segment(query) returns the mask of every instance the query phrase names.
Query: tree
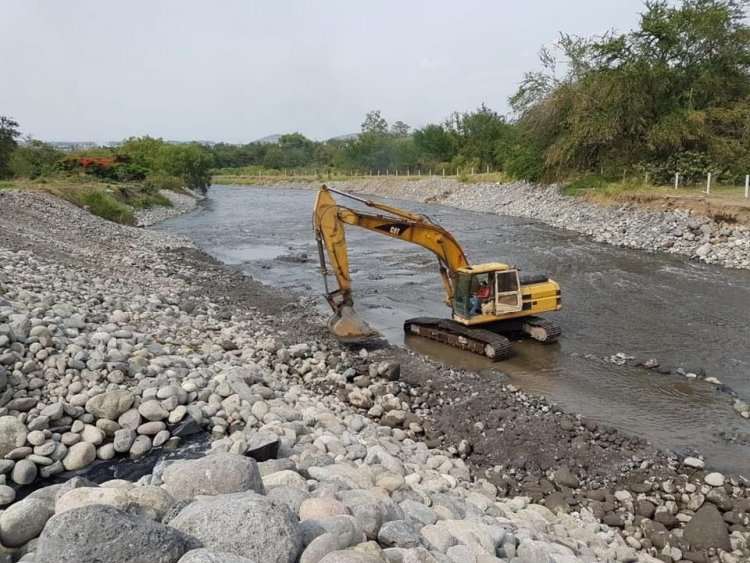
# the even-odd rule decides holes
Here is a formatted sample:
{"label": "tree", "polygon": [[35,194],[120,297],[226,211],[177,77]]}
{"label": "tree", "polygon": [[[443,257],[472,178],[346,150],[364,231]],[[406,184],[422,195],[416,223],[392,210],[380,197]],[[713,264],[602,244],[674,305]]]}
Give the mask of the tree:
{"label": "tree", "polygon": [[454,139],[450,133],[442,125],[434,124],[430,124],[414,132],[413,137],[416,148],[419,154],[425,161],[430,163],[449,162],[455,155],[455,146]]}
{"label": "tree", "polygon": [[[519,118],[519,124],[533,144],[543,152],[545,175],[557,178],[573,171],[603,171],[607,174],[620,174],[624,170],[664,170],[667,163],[688,162],[732,176],[750,161],[750,132],[747,125],[750,112],[750,29],[745,18],[746,0],[684,0],[680,6],[663,0],[646,1],[638,29],[624,34],[608,33],[600,37],[584,38],[563,35],[554,50],[542,51],[542,71],[527,74],[511,103]],[[566,72],[560,76],[556,73],[558,57],[563,59]]]}
{"label": "tree", "polygon": [[201,192],[206,193],[211,182],[211,169],[213,165],[213,159],[212,154],[198,143],[191,143],[183,145],[167,145],[160,150],[159,169],[169,175],[182,178],[187,187]]}
{"label": "tree", "polygon": [[371,133],[383,135],[387,134],[388,130],[388,123],[381,115],[379,110],[375,110],[366,114],[366,117],[361,126],[362,133]]}
{"label": "tree", "polygon": [[475,112],[455,113],[448,119],[446,126],[453,136],[457,154],[463,158],[464,162],[474,162],[481,168],[490,165],[498,165],[495,158],[497,145],[511,131],[511,127],[503,117],[483,104]]}
{"label": "tree", "polygon": [[17,146],[13,152],[10,159],[9,166],[11,174],[16,177],[25,177],[33,179],[49,173],[57,161],[64,157],[64,153],[50,144],[36,140],[30,139],[25,144]]}
{"label": "tree", "polygon": [[19,125],[16,121],[9,117],[4,116],[0,116],[0,178],[9,177],[11,173],[10,165],[11,157],[18,144],[17,140],[20,135]]}
{"label": "tree", "polygon": [[391,127],[391,133],[398,137],[408,137],[411,127],[405,123],[401,121],[396,121]]}

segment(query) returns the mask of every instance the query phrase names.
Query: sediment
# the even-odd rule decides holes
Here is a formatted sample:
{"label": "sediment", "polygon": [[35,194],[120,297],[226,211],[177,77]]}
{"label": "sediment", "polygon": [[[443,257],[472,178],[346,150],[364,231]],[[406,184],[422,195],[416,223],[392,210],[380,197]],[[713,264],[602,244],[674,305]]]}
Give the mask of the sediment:
{"label": "sediment", "polygon": [[[750,495],[744,478],[710,472],[701,458],[678,458],[618,431],[565,412],[543,399],[522,393],[500,380],[446,368],[399,348],[368,350],[342,348],[327,338],[322,321],[309,300],[273,290],[220,265],[180,237],[108,223],[49,195],[0,191],[0,504],[0,540],[7,558],[34,562],[147,561],[195,563],[215,561],[385,562],[430,561],[742,561],[748,557]],[[159,449],[179,449],[186,433],[201,431],[212,444],[206,457],[162,464],[135,483],[115,479],[97,484],[79,476],[48,486],[47,479],[82,471],[97,459],[125,462]],[[38,489],[16,502],[20,485]]]}

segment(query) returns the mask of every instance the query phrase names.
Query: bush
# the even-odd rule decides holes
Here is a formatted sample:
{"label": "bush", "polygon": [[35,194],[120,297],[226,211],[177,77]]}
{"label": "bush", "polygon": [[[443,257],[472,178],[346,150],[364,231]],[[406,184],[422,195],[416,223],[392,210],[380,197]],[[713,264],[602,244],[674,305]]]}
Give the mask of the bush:
{"label": "bush", "polygon": [[144,183],[144,191],[151,193],[155,193],[161,190],[169,190],[173,191],[178,190],[186,184],[180,177],[163,174],[155,174],[148,177]]}
{"label": "bush", "polygon": [[108,220],[118,223],[131,225],[134,224],[134,218],[130,208],[116,199],[113,195],[102,191],[83,191],[78,193],[74,197],[74,201],[77,205],[87,208],[93,214]]}

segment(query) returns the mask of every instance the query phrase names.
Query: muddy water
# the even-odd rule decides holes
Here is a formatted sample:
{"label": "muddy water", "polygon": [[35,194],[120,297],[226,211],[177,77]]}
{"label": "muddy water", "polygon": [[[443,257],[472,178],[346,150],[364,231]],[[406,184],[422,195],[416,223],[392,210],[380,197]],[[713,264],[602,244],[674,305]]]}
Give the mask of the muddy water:
{"label": "muddy water", "polygon": [[[515,357],[494,366],[482,358],[409,337],[406,345],[448,364],[473,369],[493,378],[493,370],[502,369],[520,388],[542,394],[570,410],[651,440],[656,446],[682,451],[699,450],[718,469],[750,474],[750,447],[725,440],[720,434],[750,434],[750,423],[733,413],[729,397],[709,385],[674,375],[660,375],[640,368],[614,365],[598,359],[621,352],[643,359],[656,357],[662,365],[691,371],[704,370],[735,390],[741,398],[750,399],[750,273],[692,263],[666,254],[652,254],[594,243],[580,236],[525,219],[463,211],[451,208],[402,202],[403,207],[430,215],[451,231],[463,245],[471,262],[502,261],[517,265],[527,272],[547,273],[563,285],[564,310],[554,315],[565,331],[560,343],[548,346],[528,341],[514,344]],[[215,186],[205,207],[163,224],[161,228],[186,235],[212,255],[265,283],[314,295],[323,293],[311,228],[312,191],[303,191]],[[427,251],[413,245],[357,229],[348,230],[356,311],[394,343],[403,343],[402,321],[414,316],[444,316],[448,313],[434,257]]]}

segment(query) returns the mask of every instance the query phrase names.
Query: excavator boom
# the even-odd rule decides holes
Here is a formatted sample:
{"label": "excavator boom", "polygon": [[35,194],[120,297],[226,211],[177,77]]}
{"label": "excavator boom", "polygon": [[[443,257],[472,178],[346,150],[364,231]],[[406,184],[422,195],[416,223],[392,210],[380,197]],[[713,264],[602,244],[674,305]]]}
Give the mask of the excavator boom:
{"label": "excavator boom", "polygon": [[[456,270],[468,267],[468,261],[460,245],[450,233],[425,216],[408,212],[401,209],[358,197],[323,186],[318,193],[314,208],[313,221],[328,301],[336,315],[352,318],[352,309],[351,283],[345,231],[345,225],[355,226],[419,245],[431,251],[437,256],[448,302],[452,303]],[[355,200],[369,207],[389,213],[385,215],[363,212],[339,205],[333,198],[333,193]],[[328,272],[324,250],[328,255],[338,286],[337,290],[329,291],[327,279]],[[347,322],[347,333],[350,329],[351,322]]]}

